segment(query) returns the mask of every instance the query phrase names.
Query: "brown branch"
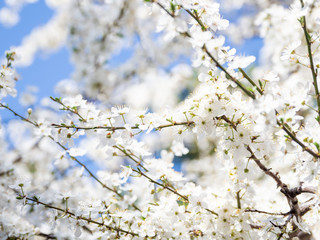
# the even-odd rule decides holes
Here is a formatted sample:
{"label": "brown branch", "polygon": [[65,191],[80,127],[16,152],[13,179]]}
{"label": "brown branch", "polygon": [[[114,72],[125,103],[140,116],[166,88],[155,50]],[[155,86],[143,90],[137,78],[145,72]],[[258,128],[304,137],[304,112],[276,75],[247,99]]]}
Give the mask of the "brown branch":
{"label": "brown branch", "polygon": [[[229,73],[213,56],[208,50],[206,47],[205,43],[202,48],[206,53],[209,56],[219,69],[223,71],[226,75],[228,79],[234,82],[250,97],[254,99],[255,99],[255,94],[251,92],[242,85],[238,80],[233,77]],[[203,31],[209,30],[208,29],[200,19],[198,15],[193,14],[190,10],[186,9],[181,6],[191,17],[197,21],[197,22],[201,27]],[[263,94],[261,90],[258,87],[244,71],[242,68],[239,68],[239,69],[243,75],[252,85],[256,87],[258,91],[261,95]]]}
{"label": "brown branch", "polygon": [[[103,126],[102,126],[82,127],[74,125],[56,124],[54,124],[50,125],[56,128],[63,128],[81,130],[90,130],[103,129],[107,131],[111,131],[113,132],[117,130],[125,130],[126,128],[122,126],[115,127]],[[190,126],[195,123],[192,121],[178,122],[174,122],[174,121],[170,124],[161,125],[155,129],[158,130],[162,130],[160,129],[176,126]],[[129,128],[134,129],[139,129],[139,126],[132,126]]]}
{"label": "brown branch", "polygon": [[218,62],[208,50],[205,45],[204,44],[202,48],[203,50],[215,64],[218,68],[224,72],[225,72],[227,79],[231,80],[232,81],[242,90],[250,97],[253,99],[257,98],[256,97],[255,94],[247,89],[235,78]]}
{"label": "brown branch", "polygon": [[150,177],[144,173],[138,168],[138,170],[134,169],[131,169],[135,172],[149,180],[151,182],[157,185],[162,187],[162,188],[166,189],[171,192],[177,195],[186,201],[189,201],[187,196],[185,196],[177,192],[176,190],[169,187],[165,185],[154,180]]}
{"label": "brown branch", "polygon": [[155,3],[169,15],[173,18],[175,18],[175,15],[174,14],[169,12],[163,5],[156,0],[152,0],[153,3]]}
{"label": "brown branch", "polygon": [[[76,162],[85,169],[87,173],[103,187],[115,193],[121,199],[123,199],[123,196],[114,189],[111,188],[107,186],[103,183],[89,170],[87,166],[77,159],[76,157],[70,156],[70,158]],[[0,107],[3,107],[7,109],[11,112],[16,116],[17,116],[22,120],[27,122],[31,124],[37,128],[40,128],[40,126],[37,122],[33,122],[28,119],[24,118],[24,117],[17,113],[12,109],[11,108],[0,103]],[[68,149],[59,142],[55,140],[51,135],[47,136],[49,138],[64,150],[67,151]],[[136,210],[141,211],[135,204],[132,204],[132,205]]]}
{"label": "brown branch", "polygon": [[[80,161],[75,157],[74,157],[69,154],[70,158],[75,161],[81,166],[85,169],[90,176],[91,177],[97,181],[102,187],[108,189],[108,190],[113,192],[121,199],[123,199],[123,196],[116,190],[111,188],[106,185],[97,177],[89,170],[87,166]],[[54,139],[52,136],[47,136],[63,149],[67,151],[68,149],[60,143],[55,140]],[[131,204],[136,210],[141,211],[135,204]]]}
{"label": "brown branch", "polygon": [[255,162],[262,171],[267,175],[274,179],[277,184],[277,187],[280,187],[282,189],[288,186],[281,181],[279,176],[271,171],[271,169],[269,169],[265,166],[262,163],[255,155],[250,147],[251,146],[247,146],[247,149],[250,153],[251,154],[250,159],[254,160]]}
{"label": "brown branch", "polygon": [[196,22],[200,25],[202,30],[205,31],[209,28],[207,27],[206,27],[199,17],[197,17],[199,16],[194,14],[188,9],[186,9],[182,7]]}
{"label": "brown branch", "polygon": [[1,107],[5,108],[11,112],[16,116],[17,116],[22,120],[29,123],[38,128],[40,127],[38,123],[34,122],[29,119],[24,117],[16,112],[8,106],[1,103],[0,102],[0,107]]}
{"label": "brown branch", "polygon": [[[138,170],[134,169],[131,169],[135,172],[144,177],[154,184],[155,184],[171,192],[180,197],[186,201],[189,202],[189,201],[188,197],[181,194],[176,190],[163,184],[158,182],[154,180],[150,177],[148,176],[144,173],[138,168]],[[207,211],[217,216],[219,216],[218,213],[215,212],[207,208],[203,208]]]}
{"label": "brown branch", "polygon": [[78,112],[78,111],[73,109],[68,106],[67,106],[64,104],[62,102],[59,98],[54,98],[50,96],[50,99],[54,101],[55,102],[56,102],[64,107],[62,110],[67,110],[74,114],[75,114],[79,117],[81,121],[86,122],[86,119],[83,118]]}
{"label": "brown branch", "polygon": [[0,177],[5,176],[5,175],[8,176],[13,173],[14,169],[10,169],[2,172],[0,172]]}
{"label": "brown branch", "polygon": [[[305,16],[301,16],[303,17],[299,20],[304,32],[305,39],[307,44],[308,55],[310,64],[310,68],[312,75],[314,88],[315,90],[316,98],[318,109],[317,114],[318,112],[318,115],[317,120],[320,125],[320,97],[317,80],[317,71],[315,68],[313,60],[313,56],[311,48],[311,37],[309,33],[308,34],[306,18]],[[304,7],[304,3],[303,0],[299,0],[301,1],[302,8]]]}
{"label": "brown branch", "polygon": [[290,212],[284,213],[273,213],[260,210],[254,209],[245,209],[245,212],[260,213],[270,215],[281,215],[285,216],[289,214],[290,214]]}
{"label": "brown branch", "polygon": [[[269,169],[256,157],[249,145],[248,144],[247,149],[251,155],[249,159],[252,159],[264,173],[274,179],[278,187],[280,187],[280,191],[286,198],[290,207],[290,211],[286,213],[271,213],[263,211],[257,210],[244,210],[247,212],[255,212],[264,214],[275,215],[282,215],[284,216],[289,215],[284,225],[278,226],[272,223],[275,227],[282,229],[286,228],[287,225],[292,219],[294,215],[297,219],[299,221],[304,214],[311,210],[311,205],[300,208],[298,201],[297,196],[303,193],[307,193],[316,194],[317,192],[315,188],[311,187],[303,187],[301,186],[289,189],[285,183],[281,181],[280,177]],[[218,117],[214,118],[218,120],[223,120],[229,124],[236,132],[237,130],[237,123],[232,122],[225,115]],[[298,228],[295,223],[293,225],[295,230],[298,230],[291,236],[310,235],[305,233]],[[279,240],[281,239],[285,232],[283,230],[278,236]],[[287,133],[291,135],[302,144],[298,139],[296,139],[294,135],[287,129],[288,131]],[[250,225],[253,228],[260,228],[260,226]],[[279,121],[277,120],[277,121],[279,125]]]}
{"label": "brown branch", "polygon": [[245,78],[246,78],[253,87],[255,87],[260,94],[261,95],[263,95],[263,92],[256,84],[243,69],[239,67],[238,70],[241,72],[244,77]]}
{"label": "brown branch", "polygon": [[[276,174],[271,171],[271,169],[267,169],[262,163],[254,154],[250,146],[247,146],[247,150],[251,153],[251,155],[250,159],[252,159],[264,173],[274,179],[274,180],[277,184],[278,187],[280,187],[280,192],[284,194],[286,197],[292,212],[299,220],[301,213],[298,203],[297,194],[296,188],[292,189],[289,189],[287,185],[281,181],[281,180],[277,172]],[[301,191],[299,194],[302,193]]]}
{"label": "brown branch", "polygon": [[[277,187],[280,187],[280,192],[284,194],[291,208],[290,212],[295,215],[298,220],[301,216],[301,211],[299,207],[298,202],[297,196],[301,194],[302,193],[315,193],[315,192],[312,188],[308,187],[298,187],[290,189],[288,187],[280,178],[278,175],[278,173],[274,173],[269,169],[257,158],[252,150],[248,144],[247,149],[251,155],[248,159],[252,159],[257,165],[265,174],[269,176],[277,183]],[[237,131],[237,127],[235,123],[234,123],[225,116],[224,115],[220,117],[215,118],[217,119],[221,119],[228,123],[235,131]]]}
{"label": "brown branch", "polygon": [[142,159],[141,161],[140,158],[138,162],[136,159],[134,159],[132,155],[134,155],[129,153],[126,151],[127,150],[116,145],[112,146],[117,149],[123,153],[137,164],[137,167],[139,167],[139,166],[143,168],[147,173],[149,171],[142,165],[141,164]]}
{"label": "brown branch", "polygon": [[138,236],[138,234],[125,230],[122,229],[117,227],[113,227],[109,225],[107,225],[103,222],[99,222],[91,219],[92,218],[87,218],[82,216],[78,216],[74,213],[69,211],[67,208],[67,210],[61,209],[63,208],[56,207],[40,201],[36,198],[31,198],[24,196],[20,196],[27,200],[31,201],[37,204],[39,204],[51,209],[55,209],[56,210],[64,213],[69,215],[69,216],[74,218],[78,220],[78,219],[83,220],[89,223],[97,224],[97,225],[105,227],[110,230],[123,233],[132,235],[133,236]]}
{"label": "brown branch", "polygon": [[301,193],[305,193],[316,194],[317,190],[316,192],[316,188],[312,187],[304,187],[301,186],[293,188],[291,190],[291,195],[294,196],[300,195]]}
{"label": "brown branch", "polygon": [[55,235],[51,234],[47,234],[40,232],[41,233],[37,233],[36,235],[42,237],[43,237],[47,240],[52,239],[57,239],[57,237]]}
{"label": "brown branch", "polygon": [[[254,99],[256,98],[255,94],[247,89],[225,69],[213,56],[208,50],[206,47],[205,43],[202,47],[202,49],[215,64],[221,71],[225,72],[227,79],[231,80],[232,81],[251,98]],[[193,18],[197,21],[200,26],[201,26],[202,30],[207,30],[207,27],[203,24],[201,20],[189,10],[186,9],[181,6],[179,7],[181,7]],[[167,13],[172,17],[173,17],[174,19],[175,15],[171,14],[163,5],[158,3],[158,1],[154,0],[151,1],[154,2]],[[191,35],[188,33],[190,32],[185,32],[181,33],[181,32],[179,33],[183,35],[191,38]]]}
{"label": "brown branch", "polygon": [[228,122],[229,126],[231,126],[236,132],[237,130],[237,125],[226,117],[225,115],[221,115],[223,116],[215,117],[215,119],[220,120],[224,120],[227,124]]}
{"label": "brown branch", "polygon": [[[109,190],[114,192],[115,193],[119,196],[122,196],[117,191],[107,186],[98,179],[87,167],[87,166],[77,159],[77,158],[70,155],[69,155],[71,159],[78,163],[81,166],[87,171],[90,176],[94,179],[103,187]],[[52,136],[48,136],[48,137],[63,149],[66,151],[69,149],[67,148],[61,144],[62,143],[56,141]]]}
{"label": "brown branch", "polygon": [[320,154],[315,152],[311,149],[308,147],[296,137],[294,133],[289,129],[287,124],[285,124],[281,123],[277,118],[277,124],[288,134],[291,139],[299,145],[302,149],[302,150],[307,152],[317,159],[319,159],[320,158]]}
{"label": "brown branch", "polygon": [[262,226],[253,224],[249,224],[252,229],[256,229],[260,230],[264,227]]}

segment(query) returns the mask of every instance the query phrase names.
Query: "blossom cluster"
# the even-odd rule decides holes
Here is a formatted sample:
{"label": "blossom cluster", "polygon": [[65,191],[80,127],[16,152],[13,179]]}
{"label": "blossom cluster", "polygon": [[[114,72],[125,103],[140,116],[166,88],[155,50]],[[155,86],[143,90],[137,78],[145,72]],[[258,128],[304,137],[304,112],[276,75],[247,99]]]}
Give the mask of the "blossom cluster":
{"label": "blossom cluster", "polygon": [[16,75],[15,71],[11,68],[11,62],[14,60],[15,54],[14,52],[6,53],[7,63],[6,65],[2,65],[0,71],[0,100],[8,95],[15,96],[16,96],[17,92],[15,88],[15,83],[17,78]]}
{"label": "blossom cluster", "polygon": [[[320,129],[320,97],[318,84],[320,63],[319,22],[320,2],[311,0],[280,1],[227,0],[223,5],[210,0],[139,0],[71,1],[47,1],[57,14],[46,25],[33,31],[20,46],[14,47],[7,54],[7,63],[0,71],[0,107],[14,115],[10,121],[0,123],[0,237],[4,239],[170,239],[320,239],[319,193],[320,189],[320,137],[316,134]],[[15,84],[17,77],[13,65],[30,65],[37,51],[55,49],[64,45],[68,46],[75,69],[70,79],[60,81],[56,87],[59,96],[44,98],[40,104],[21,113],[2,101],[8,95],[16,96]],[[237,42],[258,34],[263,40],[261,63],[254,66],[255,56],[242,56],[225,42],[231,33]],[[223,18],[221,10],[252,7],[254,14],[246,15],[239,20],[239,27]],[[125,61],[115,61],[129,49],[130,53]],[[12,25],[17,19],[7,19]],[[250,30],[240,33],[248,25]]]}

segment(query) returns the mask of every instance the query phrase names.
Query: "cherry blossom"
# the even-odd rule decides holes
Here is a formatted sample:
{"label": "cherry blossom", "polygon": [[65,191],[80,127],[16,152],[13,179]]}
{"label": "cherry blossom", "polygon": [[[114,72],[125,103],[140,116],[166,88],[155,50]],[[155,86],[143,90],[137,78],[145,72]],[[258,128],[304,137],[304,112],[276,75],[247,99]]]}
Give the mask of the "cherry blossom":
{"label": "cherry blossom", "polygon": [[[27,35],[19,46],[13,46],[3,59],[0,74],[0,108],[12,116],[0,120],[0,238],[7,239],[192,239],[319,239],[320,139],[317,133],[320,129],[320,106],[319,81],[320,55],[319,24],[320,2],[309,0],[300,1],[248,0],[235,1],[183,0],[115,0],[97,1],[86,0],[82,1],[45,1],[55,14],[45,25],[37,27]],[[52,52],[61,47],[68,47],[74,70],[69,79],[62,79],[56,86],[57,94],[36,102],[36,88],[28,88],[26,93],[16,91],[19,78],[14,67],[31,65],[38,52]],[[10,26],[19,22],[19,13],[30,1],[6,1],[0,12],[0,23]],[[263,44],[259,58],[238,51],[232,40],[239,42],[260,35]],[[18,96],[23,110],[5,102],[8,98]],[[235,20],[228,20],[227,10],[240,10],[242,14]]]}

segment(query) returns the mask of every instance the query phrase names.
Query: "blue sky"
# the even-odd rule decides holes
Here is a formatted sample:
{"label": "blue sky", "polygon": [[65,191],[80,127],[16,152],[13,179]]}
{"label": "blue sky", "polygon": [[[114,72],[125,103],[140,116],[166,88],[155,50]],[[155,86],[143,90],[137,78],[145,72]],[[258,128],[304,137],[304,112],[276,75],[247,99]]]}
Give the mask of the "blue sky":
{"label": "blue sky", "polygon": [[[67,49],[63,48],[57,52],[49,55],[39,54],[36,57],[34,62],[31,66],[18,68],[17,69],[21,79],[17,83],[17,87],[18,93],[25,91],[27,86],[30,85],[37,86],[39,90],[37,94],[38,100],[44,97],[54,95],[54,85],[60,80],[69,77],[73,69],[72,65],[69,61],[69,55]],[[0,25],[0,54],[2,59],[5,55],[5,51],[9,49],[12,46],[21,44],[23,37],[29,34],[34,27],[45,24],[53,15],[53,11],[45,5],[45,1],[40,0],[36,3],[27,5],[23,8],[20,14],[20,20],[18,24],[10,28]],[[7,97],[3,100],[18,111],[22,113],[25,109],[18,105],[18,98]],[[12,117],[7,111],[0,111],[1,118],[5,122]],[[0,4],[0,8],[4,6],[4,1],[2,0]]]}

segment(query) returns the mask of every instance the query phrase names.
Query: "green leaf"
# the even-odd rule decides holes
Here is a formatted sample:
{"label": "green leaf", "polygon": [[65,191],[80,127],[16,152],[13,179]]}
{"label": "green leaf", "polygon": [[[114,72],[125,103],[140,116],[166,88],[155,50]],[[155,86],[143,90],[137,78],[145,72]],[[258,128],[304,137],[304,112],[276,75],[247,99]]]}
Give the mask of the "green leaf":
{"label": "green leaf", "polygon": [[308,42],[311,42],[312,37],[311,36],[306,30],[306,36],[308,40]]}
{"label": "green leaf", "polygon": [[304,17],[303,16],[297,19],[303,27],[304,23]]}
{"label": "green leaf", "polygon": [[173,13],[175,12],[176,6],[173,2],[170,2],[170,8]]}
{"label": "green leaf", "polygon": [[186,200],[180,197],[179,198],[177,201],[177,203],[179,206],[183,206],[188,207],[189,202]]}
{"label": "green leaf", "polygon": [[247,88],[250,92],[254,92],[254,89],[249,87]]}

